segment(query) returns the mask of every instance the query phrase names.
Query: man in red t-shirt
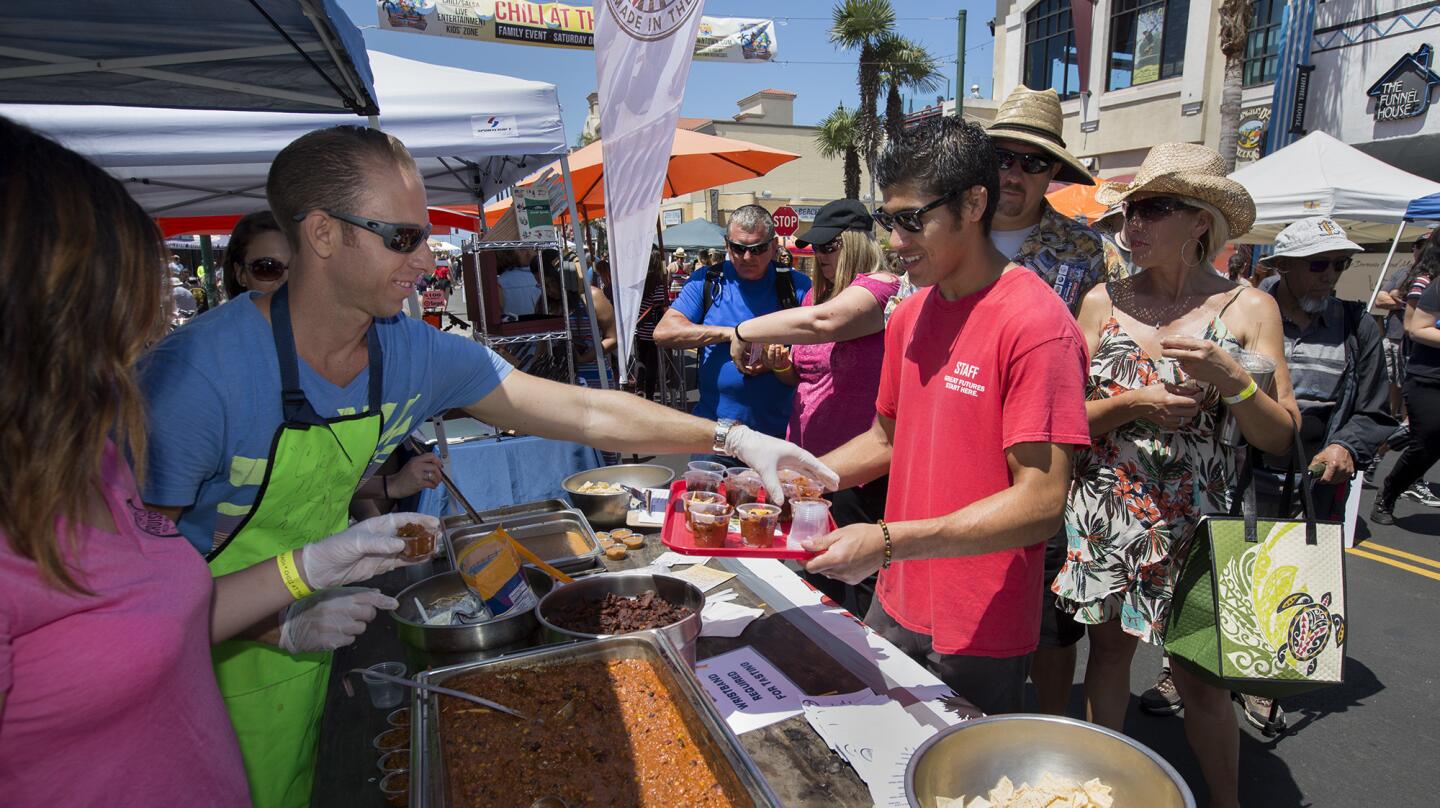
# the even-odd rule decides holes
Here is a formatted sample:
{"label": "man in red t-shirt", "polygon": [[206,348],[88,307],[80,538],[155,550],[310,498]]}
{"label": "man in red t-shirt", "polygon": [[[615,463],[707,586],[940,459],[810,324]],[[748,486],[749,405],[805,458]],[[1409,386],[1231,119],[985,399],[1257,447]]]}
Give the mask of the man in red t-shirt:
{"label": "man in red t-shirt", "polygon": [[866,482],[889,472],[891,483],[885,521],[847,526],[809,544],[820,553],[806,567],[853,584],[880,569],[877,597],[864,621],[988,714],[1020,711],[1030,655],[1039,636],[1044,543],[1059,529],[1070,482],[1073,446],[1090,444],[1084,398],[1086,343],[1063,302],[1032,272],[1008,262],[987,237],[997,198],[998,173],[992,143],[978,126],[945,117],[912,129],[884,151],[875,172],[886,199],[876,221],[891,231],[890,243],[918,291],[895,310],[888,324],[876,421],[870,430],[823,458],[841,476],[841,488]]}

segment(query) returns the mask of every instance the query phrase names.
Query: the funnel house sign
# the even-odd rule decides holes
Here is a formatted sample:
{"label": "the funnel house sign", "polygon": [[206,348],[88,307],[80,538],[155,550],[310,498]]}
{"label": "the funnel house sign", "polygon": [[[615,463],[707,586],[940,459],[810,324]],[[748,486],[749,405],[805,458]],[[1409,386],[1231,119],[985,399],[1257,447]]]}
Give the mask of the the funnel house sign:
{"label": "the funnel house sign", "polygon": [[1440,76],[1431,70],[1433,52],[1430,45],[1424,44],[1414,54],[1407,54],[1399,60],[1367,91],[1367,95],[1375,99],[1373,114],[1376,121],[1392,121],[1424,115],[1428,108],[1434,88],[1440,84]]}

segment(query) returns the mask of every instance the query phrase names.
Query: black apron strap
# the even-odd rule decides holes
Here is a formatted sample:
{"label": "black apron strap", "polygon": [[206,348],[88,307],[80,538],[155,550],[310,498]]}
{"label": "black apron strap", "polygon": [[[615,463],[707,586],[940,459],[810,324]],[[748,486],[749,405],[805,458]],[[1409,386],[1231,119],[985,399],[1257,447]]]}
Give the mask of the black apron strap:
{"label": "black apron strap", "polygon": [[[281,376],[281,395],[284,421],[286,425],[301,428],[312,426],[326,426],[326,420],[318,414],[308,400],[300,383],[298,361],[288,303],[288,284],[280,286],[273,294],[270,307],[272,332]],[[370,412],[379,413],[383,399],[383,351],[373,319],[367,332],[368,380],[368,407]]]}

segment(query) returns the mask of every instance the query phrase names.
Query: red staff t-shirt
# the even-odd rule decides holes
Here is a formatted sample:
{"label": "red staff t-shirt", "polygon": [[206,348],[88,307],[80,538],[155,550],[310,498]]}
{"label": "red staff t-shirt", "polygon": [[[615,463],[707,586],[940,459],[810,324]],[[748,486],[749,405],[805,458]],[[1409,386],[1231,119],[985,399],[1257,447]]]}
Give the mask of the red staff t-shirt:
{"label": "red staff t-shirt", "polygon": [[[1086,344],[1076,323],[1060,298],[1032,272],[1012,269],[991,286],[956,301],[945,301],[933,286],[917,293],[895,310],[888,324],[877,412],[896,421],[886,518],[894,522],[937,517],[954,512],[1012,485],[1005,452],[1012,445],[1029,442],[1089,445],[1090,439],[1085,410],[1084,383],[1088,367]],[[1044,540],[1030,546],[975,556],[899,561],[880,573],[877,594],[885,611],[903,627],[931,636],[936,652],[1005,658],[1028,653],[1037,647],[1042,599]]]}

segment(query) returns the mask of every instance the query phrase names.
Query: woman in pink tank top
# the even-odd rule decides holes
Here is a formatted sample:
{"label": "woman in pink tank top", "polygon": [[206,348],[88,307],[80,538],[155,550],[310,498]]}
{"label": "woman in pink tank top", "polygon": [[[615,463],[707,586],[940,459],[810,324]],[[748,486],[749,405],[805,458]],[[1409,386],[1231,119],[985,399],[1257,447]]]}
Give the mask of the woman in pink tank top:
{"label": "woman in pink tank top", "polygon": [[[397,567],[404,543],[388,528],[398,517],[439,523],[417,514],[383,516],[307,546],[294,557],[296,584],[286,584],[275,559],[213,580],[205,562],[165,516],[144,509],[126,458],[144,458],[144,409],[132,374],[135,361],[169,319],[163,247],[153,222],[116,180],[84,158],[0,116],[0,300],[4,300],[0,334],[0,451],[8,472],[0,496],[0,802],[17,807],[102,804],[248,806],[250,795],[238,745],[213,674],[210,646],[282,611],[280,641],[313,650],[345,644],[364,627],[361,611],[395,607],[393,600],[369,589],[330,589]],[[299,601],[297,593],[313,587],[326,590]]]}
{"label": "woman in pink tank top", "polygon": [[[837,200],[822,207],[805,237],[796,240],[799,246],[813,245],[816,264],[815,284],[799,306],[746,321],[735,328],[731,354],[742,367],[750,344],[766,344],[766,362],[781,380],[797,387],[786,439],[819,456],[835,449],[872,427],[884,353],[885,306],[900,288],[899,278],[883,270],[883,253],[871,234],[873,223],[869,212],[857,200]],[[872,523],[883,517],[888,478],[882,477],[863,486],[844,489],[828,496],[838,527],[859,522]],[[815,586],[857,614],[864,614],[874,584],[850,587],[829,577],[805,575]]]}

